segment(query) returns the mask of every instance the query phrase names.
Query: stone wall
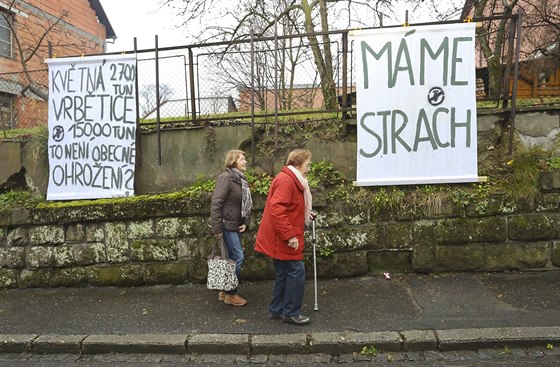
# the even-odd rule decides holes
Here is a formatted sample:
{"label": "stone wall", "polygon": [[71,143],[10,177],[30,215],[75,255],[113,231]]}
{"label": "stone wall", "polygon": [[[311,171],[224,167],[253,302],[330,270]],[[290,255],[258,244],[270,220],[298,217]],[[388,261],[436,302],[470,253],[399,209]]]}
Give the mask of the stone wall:
{"label": "stone wall", "polygon": [[[0,287],[16,288],[76,286],[131,286],[165,284],[205,283],[207,259],[215,239],[209,234],[209,195],[197,198],[179,196],[172,198],[122,199],[112,203],[96,203],[80,206],[68,203],[30,210],[17,210],[0,215]],[[421,207],[388,209],[381,212],[354,203],[328,202],[323,190],[314,192],[315,207],[318,211],[317,232],[318,276],[323,277],[350,277],[386,272],[501,271],[519,269],[556,269],[560,267],[560,192],[544,192],[537,201],[529,203],[512,203],[497,195],[460,209],[450,200],[444,200],[429,210]],[[256,227],[255,223],[243,239],[247,259],[243,272],[245,279],[273,279],[272,261],[253,252]],[[307,275],[312,275],[311,238],[306,238]],[[256,196],[254,216],[257,222],[262,211],[264,198]]]}

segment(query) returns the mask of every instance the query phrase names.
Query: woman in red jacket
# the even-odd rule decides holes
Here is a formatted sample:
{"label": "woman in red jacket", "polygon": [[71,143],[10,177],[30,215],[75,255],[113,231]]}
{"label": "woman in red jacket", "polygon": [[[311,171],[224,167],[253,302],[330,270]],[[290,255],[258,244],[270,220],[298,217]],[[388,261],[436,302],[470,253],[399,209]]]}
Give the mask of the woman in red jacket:
{"label": "woman in red jacket", "polygon": [[309,171],[311,159],[311,151],[303,149],[297,149],[290,152],[286,164],[272,182],[257,235],[255,250],[268,256],[274,260],[275,274],[275,282],[273,290],[272,301],[268,308],[271,318],[276,319],[282,318],[285,322],[301,325],[309,323],[310,318],[301,314],[301,308],[303,300],[305,280],[305,269],[303,261],[304,241],[304,227],[312,218],[312,198],[306,176]]}

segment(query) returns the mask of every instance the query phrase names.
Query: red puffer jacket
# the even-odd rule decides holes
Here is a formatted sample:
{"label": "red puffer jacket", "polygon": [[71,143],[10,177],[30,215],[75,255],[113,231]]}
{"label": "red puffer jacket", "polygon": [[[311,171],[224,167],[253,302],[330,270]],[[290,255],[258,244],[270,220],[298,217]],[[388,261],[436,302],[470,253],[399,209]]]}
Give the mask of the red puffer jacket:
{"label": "red puffer jacket", "polygon": [[[288,167],[283,167],[281,172],[273,179],[265,206],[264,211],[257,235],[256,240],[255,250],[268,256],[274,259],[283,260],[302,260],[304,247],[304,231],[305,221],[304,217],[305,205],[303,191],[304,189],[300,182],[293,172]],[[296,250],[288,246],[288,240],[293,237],[297,237],[299,245]]]}

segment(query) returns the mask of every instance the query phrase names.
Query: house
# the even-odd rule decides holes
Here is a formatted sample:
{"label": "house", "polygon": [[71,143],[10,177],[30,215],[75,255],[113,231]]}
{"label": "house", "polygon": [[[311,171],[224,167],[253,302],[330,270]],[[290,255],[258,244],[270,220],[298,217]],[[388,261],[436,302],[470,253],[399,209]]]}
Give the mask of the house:
{"label": "house", "polygon": [[[278,96],[276,96],[276,90],[273,86],[266,89],[257,89],[255,92],[255,109],[262,111],[274,111],[275,99],[278,98],[278,106],[279,110],[312,109],[320,109],[324,108],[324,100],[321,87],[313,84],[297,84],[290,88],[278,89]],[[239,99],[238,110],[244,112],[250,111],[251,105],[251,92],[250,88],[241,88],[239,91]],[[339,97],[339,105],[341,102],[342,87],[336,87],[336,92]],[[348,86],[347,93],[351,93],[355,90],[355,86]]]}
{"label": "house", "polygon": [[[560,0],[552,0],[545,2],[538,0],[519,0],[512,10],[514,14],[522,11],[519,75],[517,82],[517,98],[532,98],[555,97],[560,96],[560,30],[557,26],[557,18],[560,13]],[[488,66],[479,49],[477,49],[477,79],[484,81],[484,90],[488,92]],[[460,19],[464,20],[474,15],[475,0],[465,0]],[[502,3],[497,1],[492,7],[490,1],[484,12],[484,16],[499,15],[504,11]],[[505,58],[503,58],[501,67],[505,68]],[[507,55],[507,47],[503,50],[502,55]],[[510,83],[510,94],[514,84]],[[489,27],[488,21],[482,26]],[[497,32],[495,27],[491,32]]]}
{"label": "house", "polygon": [[99,0],[60,0],[54,1],[32,0],[0,0],[0,130],[18,127],[28,127],[47,124],[47,103],[48,79],[47,68],[44,60],[51,55],[55,57],[105,53],[107,39],[115,39],[116,35],[101,5]]}

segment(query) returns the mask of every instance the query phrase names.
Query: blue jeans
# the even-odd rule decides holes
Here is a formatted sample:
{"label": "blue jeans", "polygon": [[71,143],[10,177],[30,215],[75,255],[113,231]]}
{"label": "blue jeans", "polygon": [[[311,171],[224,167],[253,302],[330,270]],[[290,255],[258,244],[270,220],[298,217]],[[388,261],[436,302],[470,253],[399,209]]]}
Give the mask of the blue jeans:
{"label": "blue jeans", "polygon": [[273,290],[273,297],[268,309],[270,313],[289,317],[301,315],[301,310],[303,299],[306,273],[303,261],[297,260],[293,261],[289,260],[278,260],[274,259],[275,275],[275,282]]}
{"label": "blue jeans", "polygon": [[[237,231],[231,231],[223,230],[223,238],[226,249],[228,253],[229,258],[235,261],[236,265],[236,274],[239,280],[240,278],[240,274],[244,261],[244,256],[242,247],[241,242],[241,233]],[[226,292],[228,294],[237,294],[237,287],[236,289]]]}

